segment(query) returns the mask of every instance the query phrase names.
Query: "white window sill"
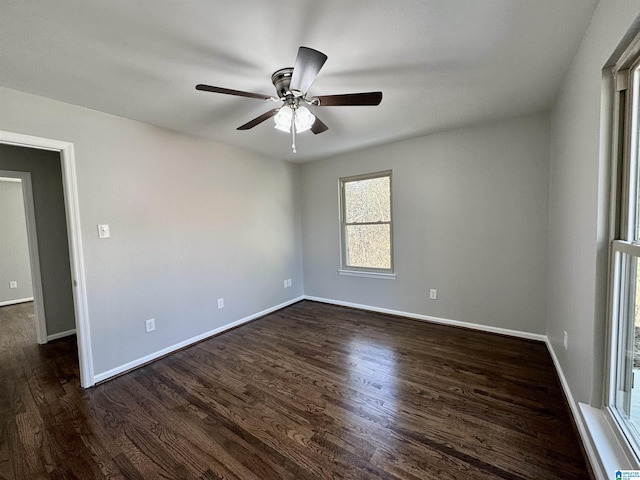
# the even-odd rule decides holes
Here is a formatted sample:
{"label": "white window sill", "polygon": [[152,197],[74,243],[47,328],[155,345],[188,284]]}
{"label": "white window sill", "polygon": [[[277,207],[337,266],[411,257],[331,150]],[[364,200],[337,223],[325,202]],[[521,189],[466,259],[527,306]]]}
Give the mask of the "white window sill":
{"label": "white window sill", "polygon": [[587,430],[590,442],[585,445],[587,451],[587,455],[590,457],[595,476],[599,480],[605,480],[613,477],[615,471],[620,470],[635,470],[637,466],[634,461],[630,459],[621,443],[618,439],[603,410],[592,407],[583,403],[579,403],[580,412]]}
{"label": "white window sill", "polygon": [[347,270],[339,269],[338,272],[340,275],[361,277],[374,278],[390,280],[396,280],[396,273],[391,273],[369,272],[363,271]]}

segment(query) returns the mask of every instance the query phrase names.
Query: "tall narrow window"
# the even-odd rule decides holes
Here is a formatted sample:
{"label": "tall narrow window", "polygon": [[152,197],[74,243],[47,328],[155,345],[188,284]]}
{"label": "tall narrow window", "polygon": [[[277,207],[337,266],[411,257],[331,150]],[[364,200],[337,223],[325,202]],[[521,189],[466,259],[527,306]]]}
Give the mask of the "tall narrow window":
{"label": "tall narrow window", "polygon": [[635,453],[640,455],[640,229],[639,148],[640,80],[640,58],[628,69],[619,69],[616,73],[616,121],[613,138],[616,152],[613,173],[613,197],[615,212],[612,224],[613,238],[611,245],[610,292],[610,312],[611,328],[608,397],[607,406]]}
{"label": "tall narrow window", "polygon": [[393,274],[392,232],[391,183],[391,171],[376,173],[340,179],[341,207],[342,273],[357,272],[375,274]]}

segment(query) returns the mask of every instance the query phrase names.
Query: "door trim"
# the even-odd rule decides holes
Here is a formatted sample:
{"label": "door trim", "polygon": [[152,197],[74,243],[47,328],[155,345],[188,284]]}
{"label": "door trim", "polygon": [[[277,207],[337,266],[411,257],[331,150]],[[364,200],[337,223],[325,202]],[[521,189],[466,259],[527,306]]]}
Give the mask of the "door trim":
{"label": "door trim", "polygon": [[74,306],[79,362],[80,382],[82,387],[86,388],[95,385],[94,375],[87,298],[86,284],[79,211],[74,149],[73,143],[4,131],[0,130],[0,143],[5,144],[59,152],[62,172],[65,207],[69,245],[70,262],[72,278]]}

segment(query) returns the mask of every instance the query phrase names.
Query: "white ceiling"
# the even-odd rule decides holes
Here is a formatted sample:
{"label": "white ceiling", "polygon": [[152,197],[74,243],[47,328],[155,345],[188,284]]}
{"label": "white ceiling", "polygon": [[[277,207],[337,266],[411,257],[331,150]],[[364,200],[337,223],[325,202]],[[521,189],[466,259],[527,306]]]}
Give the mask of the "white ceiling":
{"label": "white ceiling", "polygon": [[[594,0],[160,0],[121,0],[99,1],[75,0],[6,0],[0,8],[0,82],[2,86],[79,105],[293,161],[308,161],[363,147],[418,136],[474,123],[549,109],[598,1]],[[270,120],[246,132],[235,128],[275,106],[260,100],[196,91],[195,84],[202,83],[271,95],[275,93],[269,77],[277,69],[293,65],[300,44],[319,50],[329,57],[309,94],[321,95],[381,90],[385,96],[378,107],[321,107],[313,109],[330,130],[317,136],[308,131],[298,137],[298,154],[292,154],[288,135],[274,129]]]}

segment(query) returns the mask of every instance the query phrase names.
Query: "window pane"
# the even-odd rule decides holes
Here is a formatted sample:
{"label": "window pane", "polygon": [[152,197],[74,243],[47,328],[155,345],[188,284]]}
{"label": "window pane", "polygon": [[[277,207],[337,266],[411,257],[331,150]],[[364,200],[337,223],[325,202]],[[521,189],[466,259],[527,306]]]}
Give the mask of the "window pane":
{"label": "window pane", "polygon": [[346,228],[346,265],[353,267],[359,267],[389,269],[391,268],[391,254],[390,225],[386,224],[380,225],[348,225]]}
{"label": "window pane", "polygon": [[618,365],[617,372],[615,406],[637,437],[640,430],[640,274],[640,258],[625,255],[620,274],[624,291],[628,294],[622,296],[620,308],[620,323],[618,331],[618,344],[619,352],[617,361]]}
{"label": "window pane", "polygon": [[[633,101],[631,124],[631,133],[630,140],[631,146],[629,154],[630,158],[630,175],[635,174],[635,194],[636,198],[634,204],[628,206],[633,220],[629,219],[635,223],[628,226],[628,230],[632,235],[632,240],[640,240],[640,188],[637,187],[640,185],[640,168],[638,168],[638,163],[640,143],[639,141],[640,125],[639,117],[640,93],[640,66],[633,71],[633,79],[634,85],[632,103]],[[634,189],[634,185],[630,184],[630,189]]]}
{"label": "window pane", "polygon": [[384,177],[346,182],[344,186],[345,214],[345,223],[387,222],[391,220],[390,177],[386,176]]}

